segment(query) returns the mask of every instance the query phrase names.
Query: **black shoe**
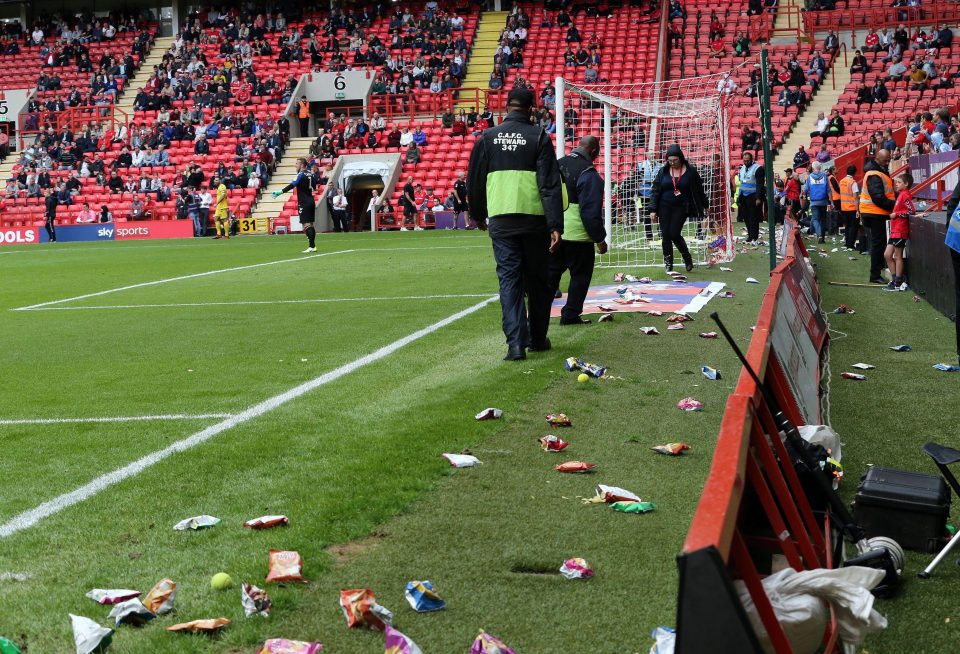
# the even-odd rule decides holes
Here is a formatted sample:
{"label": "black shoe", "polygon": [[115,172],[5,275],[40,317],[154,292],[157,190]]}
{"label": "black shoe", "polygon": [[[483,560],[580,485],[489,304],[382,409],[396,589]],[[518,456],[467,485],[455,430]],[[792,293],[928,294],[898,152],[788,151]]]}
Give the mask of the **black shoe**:
{"label": "black shoe", "polygon": [[545,338],[542,342],[537,343],[533,343],[528,347],[529,351],[534,352],[541,352],[550,350],[552,346],[549,338]]}
{"label": "black shoe", "polygon": [[825,243],[825,238],[821,236],[822,237],[819,237],[817,242],[823,244],[821,243]]}
{"label": "black shoe", "polygon": [[673,256],[668,256],[670,257],[665,257],[664,262],[665,268],[665,272],[673,272]]}
{"label": "black shoe", "polygon": [[505,361],[515,361],[522,360],[526,359],[526,353],[523,347],[516,346],[510,346],[506,355],[504,358]]}
{"label": "black shoe", "polygon": [[887,281],[882,278],[877,277],[879,278],[873,278],[869,280],[870,285],[871,284],[877,284],[886,285]]}
{"label": "black shoe", "polygon": [[557,299],[562,298],[562,292],[558,289],[557,289],[554,294],[554,298]]}
{"label": "black shoe", "polygon": [[685,265],[686,272],[690,272],[694,269],[694,265],[692,259],[692,258],[689,254],[682,257]]}
{"label": "black shoe", "polygon": [[592,324],[591,320],[582,318],[578,316],[577,318],[567,320],[563,319],[560,320],[559,324],[564,326],[569,325],[583,325]]}

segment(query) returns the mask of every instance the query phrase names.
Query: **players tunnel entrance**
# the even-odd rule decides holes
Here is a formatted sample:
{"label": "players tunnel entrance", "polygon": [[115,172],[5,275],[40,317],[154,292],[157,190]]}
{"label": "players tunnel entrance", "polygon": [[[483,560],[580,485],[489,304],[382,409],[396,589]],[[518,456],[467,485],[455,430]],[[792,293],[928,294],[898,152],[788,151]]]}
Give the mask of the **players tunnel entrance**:
{"label": "players tunnel entrance", "polygon": [[371,217],[368,209],[374,190],[382,197],[384,188],[384,183],[382,177],[378,175],[358,175],[349,179],[349,187],[346,192],[350,209],[353,231],[369,231],[371,227]]}

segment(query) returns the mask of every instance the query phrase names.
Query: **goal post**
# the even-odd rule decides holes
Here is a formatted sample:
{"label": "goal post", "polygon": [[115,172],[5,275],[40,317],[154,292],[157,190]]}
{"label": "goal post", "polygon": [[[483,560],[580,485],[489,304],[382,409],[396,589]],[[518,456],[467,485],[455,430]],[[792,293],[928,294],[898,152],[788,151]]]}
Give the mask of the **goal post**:
{"label": "goal post", "polygon": [[662,243],[659,227],[651,222],[649,208],[653,179],[665,162],[665,152],[670,145],[677,143],[702,179],[709,206],[702,217],[690,217],[681,232],[697,264],[708,264],[731,260],[735,254],[731,215],[731,166],[729,148],[729,97],[722,92],[724,73],[675,81],[628,84],[581,84],[559,77],[556,81],[556,153],[559,158],[572,150],[584,135],[593,135],[601,141],[601,154],[595,165],[604,178],[604,217],[607,231],[608,253],[599,257],[598,266],[625,268],[663,264]]}

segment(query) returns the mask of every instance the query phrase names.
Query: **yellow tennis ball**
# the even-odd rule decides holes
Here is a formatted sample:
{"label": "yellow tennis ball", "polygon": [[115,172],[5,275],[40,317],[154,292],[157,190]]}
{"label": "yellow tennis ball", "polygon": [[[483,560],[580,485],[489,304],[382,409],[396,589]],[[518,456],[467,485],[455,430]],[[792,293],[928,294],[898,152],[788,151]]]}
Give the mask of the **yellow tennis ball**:
{"label": "yellow tennis ball", "polygon": [[586,383],[591,378],[585,373],[580,373],[577,378],[577,381],[581,383]]}
{"label": "yellow tennis ball", "polygon": [[214,575],[211,580],[211,587],[215,590],[225,590],[233,587],[234,583],[230,575],[224,572],[221,572]]}

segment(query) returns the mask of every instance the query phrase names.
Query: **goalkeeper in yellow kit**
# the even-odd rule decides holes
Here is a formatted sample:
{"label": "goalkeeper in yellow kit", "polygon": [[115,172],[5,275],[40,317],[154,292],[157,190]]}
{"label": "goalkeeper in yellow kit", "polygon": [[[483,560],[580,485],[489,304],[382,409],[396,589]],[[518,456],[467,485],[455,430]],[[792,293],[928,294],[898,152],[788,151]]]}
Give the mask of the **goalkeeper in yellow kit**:
{"label": "goalkeeper in yellow kit", "polygon": [[215,216],[217,234],[214,239],[224,238],[229,239],[229,213],[228,190],[226,186],[218,177],[214,177],[213,181],[213,185],[217,187],[215,205]]}

